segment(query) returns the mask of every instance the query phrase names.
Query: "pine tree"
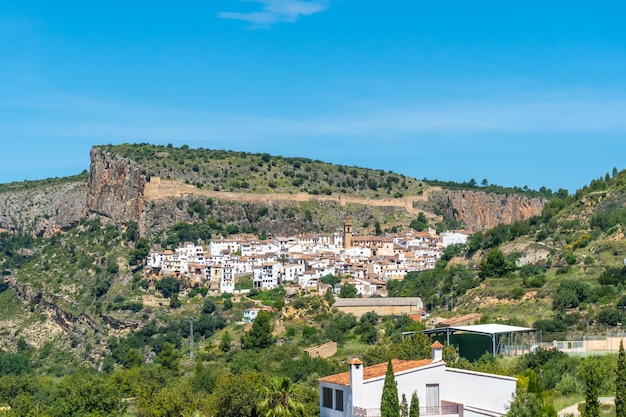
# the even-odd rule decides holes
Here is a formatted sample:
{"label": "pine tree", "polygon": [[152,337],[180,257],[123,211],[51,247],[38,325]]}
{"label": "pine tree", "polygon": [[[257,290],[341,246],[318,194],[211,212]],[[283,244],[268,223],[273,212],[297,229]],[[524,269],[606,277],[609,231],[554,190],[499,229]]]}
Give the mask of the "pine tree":
{"label": "pine tree", "polygon": [[409,417],[419,417],[420,413],[420,410],[419,399],[416,391],[414,391],[411,398],[410,408],[409,413]]}
{"label": "pine tree", "polygon": [[623,341],[620,341],[620,344],[617,362],[616,377],[616,392],[615,397],[616,417],[626,417],[626,353],[624,350]]}
{"label": "pine tree", "polygon": [[229,352],[231,348],[232,336],[231,336],[229,331],[225,330],[222,336],[220,344],[220,349],[224,352]]}
{"label": "pine tree", "polygon": [[381,401],[381,417],[400,417],[400,406],[398,396],[397,383],[396,383],[391,360],[388,360],[387,369],[383,389]]}
{"label": "pine tree", "polygon": [[251,329],[242,335],[242,347],[245,349],[253,349],[257,348],[260,349],[265,348],[273,344],[272,329],[272,322],[271,324],[272,317],[270,313],[265,311],[260,311],[254,321]]}
{"label": "pine tree", "polygon": [[402,397],[402,399],[400,405],[400,417],[409,417],[409,407],[407,401],[406,395],[403,392]]}

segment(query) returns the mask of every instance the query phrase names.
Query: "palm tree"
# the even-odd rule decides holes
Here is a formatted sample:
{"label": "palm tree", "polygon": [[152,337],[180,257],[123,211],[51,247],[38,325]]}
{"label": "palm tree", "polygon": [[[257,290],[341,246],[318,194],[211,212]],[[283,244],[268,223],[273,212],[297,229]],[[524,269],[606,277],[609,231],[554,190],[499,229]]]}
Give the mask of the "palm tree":
{"label": "palm tree", "polygon": [[296,399],[297,395],[297,386],[293,384],[288,378],[275,378],[270,381],[269,386],[263,387],[262,390],[264,397],[263,401],[259,404],[259,412],[261,417],[304,417],[304,405]]}

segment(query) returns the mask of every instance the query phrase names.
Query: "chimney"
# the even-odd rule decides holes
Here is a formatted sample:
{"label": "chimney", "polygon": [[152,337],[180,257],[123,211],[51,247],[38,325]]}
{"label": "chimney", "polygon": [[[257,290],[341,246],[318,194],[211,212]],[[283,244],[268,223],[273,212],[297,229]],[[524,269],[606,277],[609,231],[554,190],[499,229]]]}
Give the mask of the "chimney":
{"label": "chimney", "polygon": [[432,362],[439,362],[443,360],[442,358],[442,354],[443,346],[438,340],[431,345],[432,357]]}
{"label": "chimney", "polygon": [[363,362],[357,358],[352,358],[348,363],[350,366],[350,387],[352,403],[352,407],[358,407],[362,405],[363,379]]}

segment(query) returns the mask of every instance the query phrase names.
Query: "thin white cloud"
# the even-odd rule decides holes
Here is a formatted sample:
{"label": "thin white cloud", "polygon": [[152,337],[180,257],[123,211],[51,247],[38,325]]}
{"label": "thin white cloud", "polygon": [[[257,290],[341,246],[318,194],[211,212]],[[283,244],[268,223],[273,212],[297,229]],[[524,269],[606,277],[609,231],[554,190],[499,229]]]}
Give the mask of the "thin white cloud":
{"label": "thin white cloud", "polygon": [[245,12],[222,12],[218,13],[218,17],[226,19],[231,19],[244,21],[249,23],[251,29],[268,28],[274,24],[283,22],[292,23],[296,22],[301,16],[307,16],[324,11],[328,5],[328,0],[245,0],[247,1],[257,3],[261,5],[261,11]]}
{"label": "thin white cloud", "polygon": [[[490,100],[454,101],[432,105],[417,102],[391,106],[387,101],[358,111],[336,109],[326,112],[295,117],[283,114],[267,115],[217,112],[209,109],[195,109],[137,106],[126,103],[109,103],[82,97],[55,96],[43,99],[0,100],[0,126],[6,136],[15,138],[35,136],[84,137],[139,137],[164,139],[168,137],[192,138],[217,137],[227,140],[266,140],[270,138],[333,138],[338,139],[398,137],[437,133],[451,134],[464,133],[538,134],[551,133],[613,134],[626,132],[626,99],[622,97],[580,93],[548,94],[531,97],[521,96]],[[11,118],[2,116],[6,109],[11,111]]]}

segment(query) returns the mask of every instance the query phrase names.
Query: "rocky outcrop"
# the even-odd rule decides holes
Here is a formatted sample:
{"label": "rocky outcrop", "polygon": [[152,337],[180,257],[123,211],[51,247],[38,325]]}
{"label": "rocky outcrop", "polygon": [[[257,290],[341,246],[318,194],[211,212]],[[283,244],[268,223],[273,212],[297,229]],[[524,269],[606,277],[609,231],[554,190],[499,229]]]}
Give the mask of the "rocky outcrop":
{"label": "rocky outcrop", "polygon": [[37,182],[8,184],[0,194],[0,231],[18,232],[47,237],[57,232],[67,230],[76,225],[80,219],[86,215],[87,211],[85,196],[87,192],[87,181],[78,177],[73,180],[49,180]]}
{"label": "rocky outcrop", "polygon": [[139,220],[144,201],[143,197],[145,180],[139,165],[133,161],[105,151],[96,147],[91,150],[91,168],[88,181],[85,174],[75,177],[18,183],[4,184],[0,190],[0,231],[17,232],[46,237],[73,227],[84,217],[91,213],[97,214],[113,223],[126,223]]}
{"label": "rocky outcrop", "polygon": [[127,223],[131,221],[138,221],[141,213],[144,201],[144,194],[145,178],[142,174],[141,168],[136,162],[108,152],[100,148],[94,147],[91,151],[91,161],[87,197],[87,208],[92,212],[109,219],[116,223]]}
{"label": "rocky outcrop", "polygon": [[[334,211],[343,211],[335,217],[342,218],[358,206],[380,211],[404,211],[408,218],[423,210],[433,223],[442,219],[434,213],[459,220],[469,231],[485,230],[502,223],[509,223],[540,214],[546,201],[522,195],[506,195],[473,191],[446,190],[437,188],[427,189],[422,195],[391,199],[375,199],[359,198],[347,195],[272,194],[233,193],[210,191],[177,181],[155,179],[147,184],[141,165],[134,161],[111,152],[100,146],[91,149],[91,162],[88,182],[81,177],[29,184],[18,184],[14,187],[6,186],[0,190],[0,230],[20,231],[44,237],[70,228],[88,214],[98,214],[107,223],[126,224],[132,221],[139,222],[141,233],[145,235],[177,222],[198,220],[186,209],[192,199],[214,199],[217,203],[210,216],[241,225],[254,224],[259,229],[274,233],[283,233],[296,230],[303,232],[314,230],[325,230],[331,226],[326,220],[323,225],[299,224],[297,216],[289,215],[290,209],[304,203],[315,206],[328,205]],[[264,206],[270,209],[266,216],[252,220],[249,211],[250,206]],[[375,218],[369,213],[362,221]]]}
{"label": "rocky outcrop", "polygon": [[467,230],[476,232],[489,229],[501,224],[508,224],[535,216],[540,215],[545,204],[545,200],[517,194],[506,195],[476,191],[452,190],[440,190],[429,195],[429,201],[427,207],[437,212],[441,212],[446,217],[459,220]]}
{"label": "rocky outcrop", "polygon": [[46,313],[47,316],[65,331],[68,332],[74,327],[78,325],[88,328],[93,332],[101,332],[103,327],[88,315],[84,313],[78,315],[65,310],[60,307],[58,297],[50,295],[51,299],[43,295],[43,293],[33,291],[30,287],[19,282],[13,277],[9,277],[9,282],[15,291],[16,295],[25,306],[33,304],[39,306],[40,310]]}

